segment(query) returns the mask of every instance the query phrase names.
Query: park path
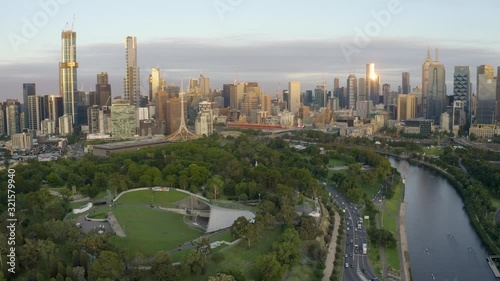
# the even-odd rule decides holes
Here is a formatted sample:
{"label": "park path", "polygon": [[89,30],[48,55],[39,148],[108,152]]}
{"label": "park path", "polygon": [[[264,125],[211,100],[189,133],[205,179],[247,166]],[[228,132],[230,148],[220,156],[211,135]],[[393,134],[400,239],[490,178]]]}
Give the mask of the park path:
{"label": "park path", "polygon": [[405,222],[406,214],[406,202],[401,202],[400,208],[399,223],[400,245],[400,258],[403,268],[401,271],[401,275],[402,281],[411,281],[410,265],[409,256],[409,251],[407,237]]}
{"label": "park path", "polygon": [[325,263],[324,276],[322,280],[325,281],[329,281],[333,270],[335,260],[335,256],[337,243],[338,232],[340,224],[340,216],[336,211],[335,214],[334,228],[331,235],[331,240],[328,249],[327,257]]}
{"label": "park path", "polygon": [[108,216],[108,222],[113,230],[117,236],[122,237],[126,237],[126,235],[124,231],[116,219],[113,213],[109,211]]}

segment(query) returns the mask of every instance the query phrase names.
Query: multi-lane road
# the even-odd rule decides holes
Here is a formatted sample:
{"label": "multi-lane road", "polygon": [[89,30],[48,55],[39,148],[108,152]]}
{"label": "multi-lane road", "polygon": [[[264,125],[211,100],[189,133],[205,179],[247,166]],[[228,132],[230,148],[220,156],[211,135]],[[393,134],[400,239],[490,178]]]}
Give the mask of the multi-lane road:
{"label": "multi-lane road", "polygon": [[378,280],[369,265],[368,256],[363,254],[363,243],[368,244],[366,229],[362,220],[362,215],[351,202],[348,201],[341,193],[330,187],[326,187],[332,196],[334,196],[337,204],[344,213],[344,225],[346,240],[345,251],[343,255],[343,281],[355,281]]}

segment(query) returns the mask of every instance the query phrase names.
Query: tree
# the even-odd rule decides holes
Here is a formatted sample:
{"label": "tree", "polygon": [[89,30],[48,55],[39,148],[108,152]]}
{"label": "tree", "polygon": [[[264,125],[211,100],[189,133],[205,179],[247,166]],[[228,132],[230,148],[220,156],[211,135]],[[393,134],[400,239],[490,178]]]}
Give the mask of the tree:
{"label": "tree", "polygon": [[298,231],[301,239],[306,240],[310,240],[315,239],[319,232],[316,221],[313,217],[307,216],[302,216],[299,221],[299,224]]}
{"label": "tree", "polygon": [[47,175],[46,179],[49,184],[49,185],[57,187],[58,186],[61,184],[61,180],[58,174],[54,172],[52,172],[48,175]]}
{"label": "tree", "polygon": [[92,281],[97,280],[100,278],[108,278],[112,280],[121,280],[124,270],[124,266],[122,262],[116,253],[109,251],[104,251],[99,254],[99,256],[93,263],[89,271],[89,280]]}
{"label": "tree", "polygon": [[73,267],[73,276],[75,281],[85,281],[85,268],[80,266],[76,266],[78,267]]}
{"label": "tree", "polygon": [[262,280],[271,281],[281,281],[285,270],[285,268],[278,260],[275,253],[271,253],[265,255],[259,256],[256,261],[257,267],[261,276],[262,276]]}
{"label": "tree", "polygon": [[98,191],[103,191],[107,190],[109,186],[109,182],[108,177],[107,175],[101,172],[97,172],[99,173],[95,173],[94,178],[92,185],[94,188],[95,186]]}
{"label": "tree", "polygon": [[204,270],[205,264],[204,259],[201,253],[194,251],[192,251],[188,253],[188,254],[181,258],[181,263],[183,271],[187,274],[200,274]]}
{"label": "tree", "polygon": [[279,262],[283,265],[292,265],[297,262],[300,256],[299,248],[300,250],[301,241],[298,233],[295,229],[291,228],[287,228],[280,238],[281,241],[273,243],[273,249]]}
{"label": "tree", "polygon": [[26,239],[25,244],[20,247],[19,260],[20,264],[26,269],[33,269],[39,267],[45,267],[47,266],[46,262],[49,261],[49,257],[54,253],[55,249],[55,244],[48,240],[38,240]]}
{"label": "tree", "polygon": [[154,280],[174,281],[179,279],[180,277],[179,271],[172,265],[172,261],[169,253],[164,251],[159,251],[156,255],[152,263],[151,267],[151,271]]}

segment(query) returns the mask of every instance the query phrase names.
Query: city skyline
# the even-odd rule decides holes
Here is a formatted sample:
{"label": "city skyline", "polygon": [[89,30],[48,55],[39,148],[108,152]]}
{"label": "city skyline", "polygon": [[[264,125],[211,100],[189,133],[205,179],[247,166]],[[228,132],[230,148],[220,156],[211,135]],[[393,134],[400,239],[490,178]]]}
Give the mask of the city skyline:
{"label": "city skyline", "polygon": [[[359,30],[363,30],[377,19],[376,15],[382,15],[392,1],[366,2],[361,10],[358,5],[343,3],[342,8],[346,13],[339,13],[339,19],[332,17],[330,22],[324,18],[317,22],[304,20],[285,26],[280,23],[281,13],[271,13],[280,4],[242,1],[238,5],[222,10],[215,8],[218,4],[227,2],[222,0],[200,4],[184,17],[190,24],[177,24],[163,28],[145,28],[154,21],[151,15],[139,24],[124,23],[120,25],[114,22],[104,28],[96,26],[101,22],[89,11],[92,1],[86,4],[69,1],[58,5],[53,17],[48,13],[47,23],[39,27],[33,38],[24,38],[19,45],[12,44],[12,33],[22,37],[23,19],[31,20],[33,16],[45,11],[40,3],[32,5],[26,10],[20,10],[19,4],[9,2],[13,12],[2,19],[2,34],[0,52],[0,70],[2,70],[0,98],[22,98],[22,83],[35,82],[38,94],[57,94],[57,65],[60,52],[60,30],[75,23],[74,30],[78,35],[78,90],[84,85],[84,91],[94,90],[95,74],[108,71],[114,97],[124,94],[122,78],[126,75],[123,65],[123,41],[126,36],[136,36],[138,43],[138,66],[140,70],[141,95],[148,96],[147,86],[150,72],[153,67],[161,68],[168,84],[180,84],[181,79],[195,78],[201,73],[210,78],[213,88],[222,88],[222,84],[237,81],[258,81],[265,93],[272,96],[280,89],[285,90],[290,81],[301,81],[301,90],[312,89],[326,81],[328,89],[333,89],[333,77],[340,77],[342,88],[350,72],[362,77],[367,63],[375,63],[381,84],[390,83],[395,90],[401,83],[401,72],[410,72],[412,87],[420,85],[420,69],[428,47],[440,49],[440,60],[449,70],[458,65],[470,65],[474,78],[476,66],[484,64],[500,65],[499,52],[500,43],[492,38],[493,30],[492,26],[484,26],[485,32],[474,32],[474,18],[480,15],[470,14],[471,19],[459,33],[456,26],[443,19],[450,19],[450,15],[443,14],[441,18],[418,25],[412,22],[418,12],[437,13],[426,9],[431,2],[435,6],[451,8],[458,15],[467,14],[470,3],[464,2],[462,6],[452,5],[450,0],[437,3],[427,1],[396,1],[401,9],[388,17],[387,23],[379,20],[380,32],[369,38],[369,42],[361,48],[355,46],[358,51],[347,57],[341,48],[343,44],[352,44]],[[325,13],[316,9],[320,6],[326,10],[337,7],[326,1],[305,5],[293,0],[289,4],[290,15],[299,15],[313,10],[318,13]],[[159,3],[152,15],[164,8],[178,8],[181,12],[186,3]],[[490,1],[484,1],[484,12],[479,17],[495,16],[487,5],[497,5]],[[124,14],[110,12],[109,19],[123,19],[131,12],[129,7]],[[454,77],[447,73],[448,96]],[[258,10],[258,23],[249,22],[251,17]],[[173,20],[180,19],[183,15],[169,14]],[[197,21],[203,21],[203,28],[198,28]],[[432,23],[439,24],[439,28],[432,28]],[[144,7],[137,7],[139,13]],[[99,14],[103,11],[92,11]]]}

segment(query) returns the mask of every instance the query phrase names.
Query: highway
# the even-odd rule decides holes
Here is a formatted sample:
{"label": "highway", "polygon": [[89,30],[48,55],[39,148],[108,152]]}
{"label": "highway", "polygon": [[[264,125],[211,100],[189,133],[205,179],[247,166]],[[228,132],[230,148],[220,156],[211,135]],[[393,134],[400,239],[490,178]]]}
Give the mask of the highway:
{"label": "highway", "polygon": [[366,230],[363,222],[358,230],[358,223],[361,220],[362,216],[356,208],[353,203],[349,202],[345,196],[331,187],[327,187],[327,191],[333,196],[334,196],[337,204],[344,213],[344,226],[346,238],[345,252],[342,257],[343,259],[343,281],[355,281],[378,280],[369,265],[368,256],[363,254],[362,248],[363,242],[368,244]]}

